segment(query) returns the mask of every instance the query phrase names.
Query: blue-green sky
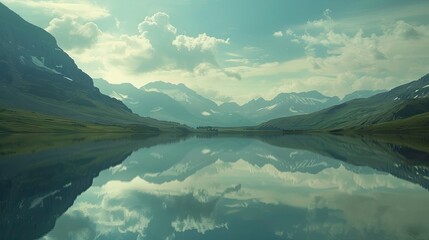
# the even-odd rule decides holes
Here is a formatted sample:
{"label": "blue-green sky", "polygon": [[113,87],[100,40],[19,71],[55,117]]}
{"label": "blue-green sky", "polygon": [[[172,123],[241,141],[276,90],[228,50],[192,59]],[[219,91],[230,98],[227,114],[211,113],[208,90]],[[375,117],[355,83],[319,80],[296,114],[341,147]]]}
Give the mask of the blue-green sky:
{"label": "blue-green sky", "polygon": [[267,0],[263,1],[235,0],[132,0],[123,1],[111,0],[96,1],[70,0],[48,1],[24,0],[2,0],[5,4],[25,19],[47,30],[56,37],[60,46],[73,57],[79,66],[94,78],[101,77],[113,83],[130,82],[139,87],[149,82],[159,80],[184,84],[217,101],[235,100],[241,103],[260,96],[269,99],[281,92],[295,92],[317,90],[325,94],[341,96],[353,91],[363,89],[387,89],[418,78],[429,72],[429,0],[365,0],[355,1],[333,0]]}

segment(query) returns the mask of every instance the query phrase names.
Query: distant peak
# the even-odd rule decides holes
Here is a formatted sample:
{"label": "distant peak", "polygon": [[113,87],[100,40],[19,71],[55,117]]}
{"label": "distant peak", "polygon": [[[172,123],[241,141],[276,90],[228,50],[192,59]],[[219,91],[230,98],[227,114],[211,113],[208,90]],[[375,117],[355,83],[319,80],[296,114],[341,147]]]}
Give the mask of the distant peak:
{"label": "distant peak", "polygon": [[102,78],[95,78],[92,80],[96,83],[100,83],[112,85],[117,86],[124,86],[133,88],[137,88],[132,84],[127,82],[125,83],[112,83]]}
{"label": "distant peak", "polygon": [[259,98],[255,98],[251,101],[259,102],[264,101],[267,101],[262,97],[257,97]]}
{"label": "distant peak", "polygon": [[93,81],[98,82],[103,82],[108,83],[108,81],[102,78],[93,78]]}
{"label": "distant peak", "polygon": [[316,90],[311,90],[313,91],[301,92],[288,92],[280,93],[272,100],[282,98],[295,95],[295,96],[304,97],[310,98],[308,97],[315,98],[329,98],[329,97],[324,95],[318,91]]}
{"label": "distant peak", "polygon": [[146,83],[148,84],[144,85],[144,87],[147,86],[168,86],[172,87],[174,86],[178,86],[178,85],[173,83],[161,81],[153,81],[155,82]]}
{"label": "distant peak", "polygon": [[148,83],[142,87],[140,88],[147,91],[157,91],[161,92],[165,91],[174,90],[190,94],[197,94],[195,91],[187,87],[185,84],[181,83],[176,84],[168,82],[160,81],[154,81],[156,82],[152,82]]}

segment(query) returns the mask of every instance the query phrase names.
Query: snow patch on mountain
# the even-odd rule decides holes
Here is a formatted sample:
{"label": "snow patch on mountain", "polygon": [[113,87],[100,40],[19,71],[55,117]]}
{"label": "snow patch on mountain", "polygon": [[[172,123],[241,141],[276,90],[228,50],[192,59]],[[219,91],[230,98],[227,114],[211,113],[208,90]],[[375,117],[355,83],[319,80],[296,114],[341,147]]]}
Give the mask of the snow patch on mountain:
{"label": "snow patch on mountain", "polygon": [[154,88],[144,88],[145,91],[150,92],[157,92],[159,93],[162,92],[158,89]]}
{"label": "snow patch on mountain", "polygon": [[[319,103],[325,103],[329,100],[326,98],[320,99],[312,97],[302,97],[298,95],[294,94],[289,94],[287,98],[297,103],[308,105],[315,105]],[[285,99],[286,101],[288,100],[286,99]]]}
{"label": "snow patch on mountain", "polygon": [[42,58],[40,59],[34,56],[31,56],[31,57],[33,64],[40,68],[44,69],[57,74],[61,74],[59,72],[46,66],[44,63],[45,62],[45,58],[44,57],[40,57]]}
{"label": "snow patch on mountain", "polygon": [[56,195],[59,191],[60,190],[57,190],[53,191],[41,197],[39,197],[33,200],[30,205],[30,209],[32,209],[36,207],[37,206],[43,207],[43,203],[44,199],[45,199],[51,196]]}
{"label": "snow patch on mountain", "polygon": [[273,109],[279,105],[277,104],[276,104],[262,108],[258,109],[257,111],[265,110],[269,111]]}
{"label": "snow patch on mountain", "polygon": [[157,108],[153,108],[150,112],[152,112],[152,113],[161,111],[163,108],[161,107],[155,107]]}
{"label": "snow patch on mountain", "polygon": [[157,88],[144,88],[145,91],[150,92],[154,92],[163,93],[169,96],[175,100],[181,102],[185,102],[190,103],[190,97],[185,93],[179,90],[175,89],[165,89],[161,90]]}
{"label": "snow patch on mountain", "polygon": [[289,158],[293,159],[295,155],[298,155],[300,153],[298,151],[294,151],[289,154]]}
{"label": "snow patch on mountain", "polygon": [[265,159],[273,161],[279,161],[276,157],[270,154],[265,154],[267,155],[261,154],[255,154],[258,156]]}
{"label": "snow patch on mountain", "polygon": [[300,112],[296,110],[291,106],[290,108],[289,106],[289,111],[293,113],[297,113]]}
{"label": "snow patch on mountain", "polygon": [[109,96],[121,101],[127,99],[128,97],[128,95],[122,94],[115,91],[113,91],[112,94],[109,95]]}
{"label": "snow patch on mountain", "polygon": [[326,98],[322,99],[312,98],[307,98],[313,101],[323,103],[325,103],[329,100]]}
{"label": "snow patch on mountain", "polygon": [[202,114],[200,115],[207,116],[211,116],[212,114],[210,112],[204,111],[200,113]]}
{"label": "snow patch on mountain", "polygon": [[200,152],[205,155],[206,155],[212,152],[211,151],[210,149],[204,149]]}

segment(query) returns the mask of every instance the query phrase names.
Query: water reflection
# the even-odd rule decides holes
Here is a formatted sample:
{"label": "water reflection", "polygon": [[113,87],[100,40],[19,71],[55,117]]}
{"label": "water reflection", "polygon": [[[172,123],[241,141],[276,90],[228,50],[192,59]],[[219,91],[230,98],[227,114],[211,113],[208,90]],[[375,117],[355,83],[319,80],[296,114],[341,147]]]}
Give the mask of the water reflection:
{"label": "water reflection", "polygon": [[43,236],[54,227],[56,219],[64,213],[73,203],[78,195],[90,187],[94,178],[103,170],[120,163],[129,156],[132,152],[141,148],[172,141],[170,137],[159,136],[155,137],[139,137],[133,138],[113,135],[7,135],[0,138],[0,239],[34,239]]}
{"label": "water reflection", "polygon": [[[9,239],[24,239],[33,238],[53,227],[53,223],[41,230],[40,226],[21,225],[21,229],[37,229],[39,233],[20,238],[10,237],[18,233],[18,229],[6,224],[21,211],[33,213],[21,216],[28,222],[47,218],[49,214],[51,223],[59,216],[54,227],[43,239],[278,239],[429,239],[428,206],[429,194],[427,190],[429,178],[427,160],[429,155],[424,151],[396,145],[386,144],[370,139],[318,135],[314,136],[283,136],[248,138],[233,137],[173,139],[164,137],[146,138],[142,140],[130,139],[98,142],[100,151],[93,151],[95,143],[89,144],[93,147],[74,161],[78,164],[95,159],[104,166],[90,167],[93,172],[81,168],[72,175],[78,180],[89,178],[89,182],[68,195],[61,192],[78,185],[74,181],[53,179],[56,186],[25,198],[24,207],[20,208],[19,198],[9,197],[1,202],[16,206],[15,210],[2,217],[2,229],[9,229]],[[48,205],[63,201],[64,208],[50,213]],[[2,193],[9,191],[8,196],[16,195],[16,188],[3,188]],[[70,154],[63,148],[55,152]],[[75,198],[75,197],[91,185],[79,198]]]}

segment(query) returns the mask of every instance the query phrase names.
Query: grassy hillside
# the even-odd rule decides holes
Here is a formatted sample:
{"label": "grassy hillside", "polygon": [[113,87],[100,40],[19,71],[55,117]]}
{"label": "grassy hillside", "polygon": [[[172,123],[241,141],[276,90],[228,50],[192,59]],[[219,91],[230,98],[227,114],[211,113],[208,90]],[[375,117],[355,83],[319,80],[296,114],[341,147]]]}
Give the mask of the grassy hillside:
{"label": "grassy hillside", "polygon": [[135,124],[131,125],[116,125],[98,124],[75,120],[28,111],[15,109],[0,109],[0,132],[7,133],[74,133],[78,132],[93,133],[153,133],[161,131],[157,128],[142,125]]}
{"label": "grassy hillside", "polygon": [[354,127],[365,126],[405,118],[427,112],[429,112],[429,98],[422,99],[413,99],[402,101],[401,103],[383,102],[383,101],[368,103],[367,99],[358,99],[329,108],[315,113],[304,115],[286,118],[275,119],[260,125],[259,128],[273,128],[291,130],[306,130],[323,129],[328,130],[354,128]]}
{"label": "grassy hillside", "polygon": [[380,134],[393,132],[400,134],[400,133],[407,134],[420,135],[429,136],[429,112],[421,114],[404,119],[387,122],[382,123],[360,128],[360,131],[371,133],[376,133]]}
{"label": "grassy hillside", "polygon": [[275,119],[259,125],[257,128],[262,129],[277,129],[294,131],[311,130],[321,130],[326,131],[350,129],[358,129],[358,128],[406,118],[429,112],[429,75],[426,75],[418,80],[402,85],[391,90],[365,99],[358,99],[346,102],[311,114]]}

